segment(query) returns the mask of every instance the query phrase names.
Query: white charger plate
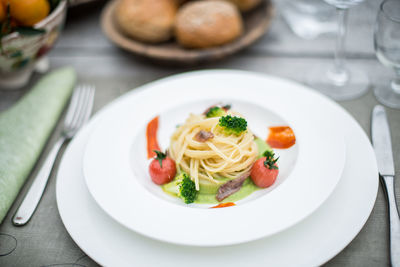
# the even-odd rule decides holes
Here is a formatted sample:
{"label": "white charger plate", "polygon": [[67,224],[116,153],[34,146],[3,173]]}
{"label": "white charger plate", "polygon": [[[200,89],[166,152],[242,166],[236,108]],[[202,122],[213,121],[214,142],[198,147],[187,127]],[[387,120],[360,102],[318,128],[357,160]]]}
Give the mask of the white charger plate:
{"label": "white charger plate", "polygon": [[275,235],[255,241],[239,245],[209,248],[200,248],[167,244],[144,237],[122,226],[107,215],[92,198],[86,186],[82,171],[83,152],[91,132],[101,117],[101,113],[79,132],[66,149],[58,170],[56,190],[58,209],[65,227],[78,246],[94,260],[104,266],[148,266],[183,267],[189,265],[195,267],[203,267],[212,264],[219,267],[276,266],[319,266],[333,257],[349,244],[361,229],[367,220],[375,202],[378,188],[378,172],[374,153],[367,136],[354,119],[337,104],[327,106],[341,122],[337,127],[341,127],[345,135],[346,147],[346,162],[342,177],[334,191],[324,204],[309,217],[292,227]]}
{"label": "white charger plate", "polygon": [[[90,192],[99,205],[113,218],[128,228],[152,238],[176,244],[199,246],[217,246],[237,244],[250,241],[275,234],[297,223],[312,213],[328,198],[340,179],[345,160],[345,147],[342,129],[336,126],[341,122],[325,107],[332,105],[332,101],[297,84],[274,77],[242,71],[215,70],[188,73],[174,76],[151,83],[124,96],[106,108],[102,114],[102,118],[91,135],[84,156],[83,172]],[[232,104],[233,108],[249,120],[249,128],[262,138],[266,138],[268,126],[281,125],[290,125],[295,132],[297,144],[281,155],[280,166],[280,174],[274,186],[266,190],[260,190],[242,201],[236,202],[237,206],[223,209],[196,209],[166,195],[159,186],[152,183],[147,170],[145,129],[148,122],[157,115],[161,115],[161,126],[159,132],[159,141],[165,149],[176,125],[183,122],[190,112],[200,113],[211,105],[221,101]]]}

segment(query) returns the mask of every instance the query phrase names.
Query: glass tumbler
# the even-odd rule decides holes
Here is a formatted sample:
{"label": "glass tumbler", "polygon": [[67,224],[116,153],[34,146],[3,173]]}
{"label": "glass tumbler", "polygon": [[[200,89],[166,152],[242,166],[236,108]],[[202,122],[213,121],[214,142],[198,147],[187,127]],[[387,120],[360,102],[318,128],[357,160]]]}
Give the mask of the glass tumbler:
{"label": "glass tumbler", "polygon": [[395,72],[395,78],[383,85],[379,85],[374,88],[374,94],[379,102],[389,107],[400,109],[400,0],[385,0],[380,6],[374,30],[374,46],[377,57],[381,63],[387,67],[392,68]]}

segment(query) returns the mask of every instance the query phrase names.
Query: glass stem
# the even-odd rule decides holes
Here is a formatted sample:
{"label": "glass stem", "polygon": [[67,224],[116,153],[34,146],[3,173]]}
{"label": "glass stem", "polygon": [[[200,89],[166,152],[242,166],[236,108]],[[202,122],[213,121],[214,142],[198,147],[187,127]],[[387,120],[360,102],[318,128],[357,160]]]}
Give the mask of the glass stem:
{"label": "glass stem", "polygon": [[337,8],[338,31],[337,34],[335,51],[334,56],[334,66],[333,70],[331,70],[329,74],[330,78],[333,82],[335,84],[339,86],[343,86],[349,79],[349,75],[345,67],[345,48],[344,48],[346,32],[347,18],[347,9],[343,8]]}
{"label": "glass stem", "polygon": [[392,80],[391,85],[392,90],[396,93],[400,95],[400,68],[395,68],[396,77]]}

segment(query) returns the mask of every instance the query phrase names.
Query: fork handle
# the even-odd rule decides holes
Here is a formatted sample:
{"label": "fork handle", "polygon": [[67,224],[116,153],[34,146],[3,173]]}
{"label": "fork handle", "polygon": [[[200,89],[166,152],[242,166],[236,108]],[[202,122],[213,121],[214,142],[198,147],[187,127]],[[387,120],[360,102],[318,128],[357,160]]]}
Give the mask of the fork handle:
{"label": "fork handle", "polygon": [[52,169],[59,150],[65,141],[66,139],[63,137],[57,141],[48,155],[44,163],[39,171],[27,193],[15,214],[13,218],[13,224],[17,226],[21,226],[26,224],[29,220],[34,212],[40,200],[45,188]]}
{"label": "fork handle", "polygon": [[385,189],[387,195],[389,211],[390,231],[390,243],[391,265],[394,267],[400,267],[400,220],[398,211],[395,198],[394,185],[394,176],[381,176]]}

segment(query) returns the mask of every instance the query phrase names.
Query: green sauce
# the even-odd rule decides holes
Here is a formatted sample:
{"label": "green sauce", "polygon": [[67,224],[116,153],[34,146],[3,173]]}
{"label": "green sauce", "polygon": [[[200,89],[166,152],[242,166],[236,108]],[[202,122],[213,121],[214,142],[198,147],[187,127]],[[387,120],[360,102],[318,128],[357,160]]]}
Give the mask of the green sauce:
{"label": "green sauce", "polygon": [[[234,202],[242,199],[248,196],[252,193],[260,189],[261,189],[254,184],[250,178],[247,178],[244,182],[240,190],[223,200],[222,202]],[[201,204],[216,204],[221,203],[216,200],[216,193],[219,187],[219,186],[223,184],[215,184],[211,191],[211,186],[208,187],[208,190],[203,190],[201,188],[194,203]],[[162,188],[164,192],[174,197],[178,197],[178,193],[179,189],[175,186],[171,186],[173,182],[163,185]]]}
{"label": "green sauce", "polygon": [[[225,182],[230,180],[226,178],[219,178],[220,184],[215,184],[208,181],[202,181],[200,184],[200,190],[194,203],[201,204],[216,204],[220,203],[216,198],[216,194],[220,186]],[[222,202],[234,202],[242,199],[248,196],[257,190],[261,189],[254,184],[250,178],[247,178],[244,182],[240,190],[223,200]],[[163,191],[172,196],[178,197],[179,189],[173,181],[169,183],[162,186]],[[263,153],[267,150],[272,149],[264,141],[258,138],[254,138],[258,148],[259,154],[258,158],[261,158]]]}
{"label": "green sauce", "polygon": [[[234,202],[242,199],[248,196],[252,193],[260,189],[260,188],[255,185],[250,178],[247,178],[243,184],[243,185],[239,191],[233,194],[222,201],[223,202]],[[196,200],[195,199],[195,203],[202,204],[216,204],[221,203],[216,200],[216,194],[205,194],[200,190]],[[216,186],[219,187],[219,185]]]}

